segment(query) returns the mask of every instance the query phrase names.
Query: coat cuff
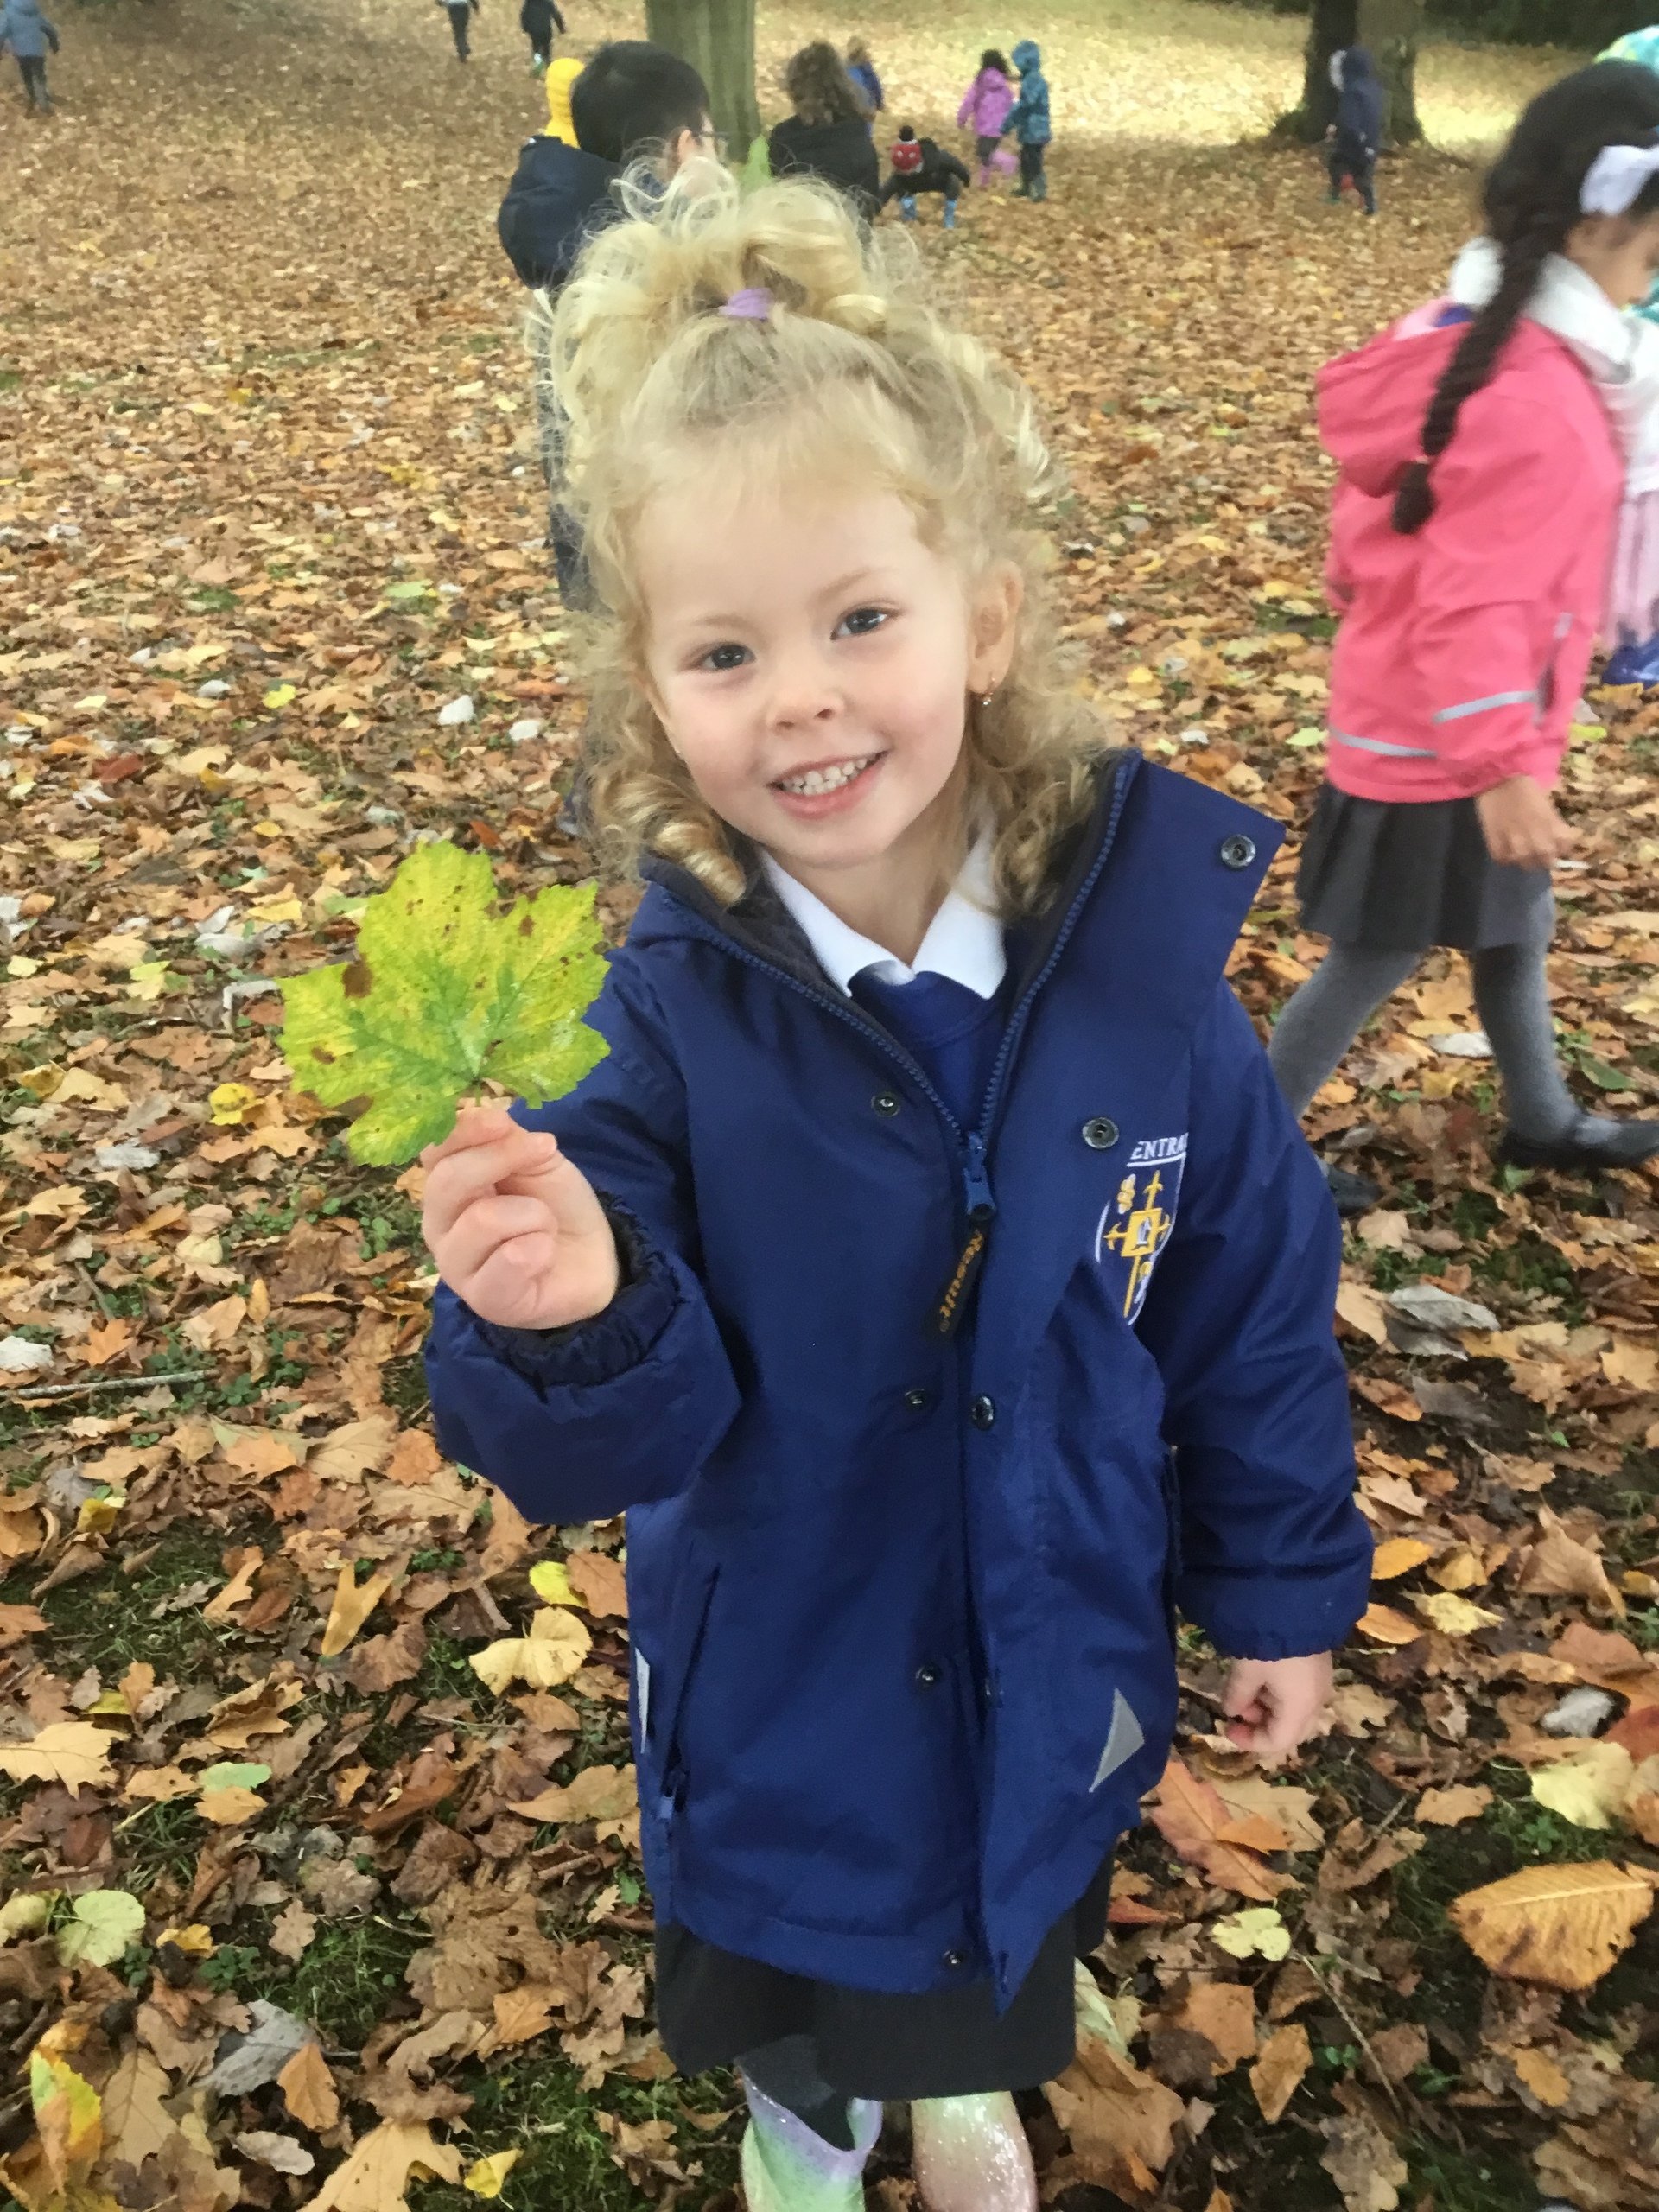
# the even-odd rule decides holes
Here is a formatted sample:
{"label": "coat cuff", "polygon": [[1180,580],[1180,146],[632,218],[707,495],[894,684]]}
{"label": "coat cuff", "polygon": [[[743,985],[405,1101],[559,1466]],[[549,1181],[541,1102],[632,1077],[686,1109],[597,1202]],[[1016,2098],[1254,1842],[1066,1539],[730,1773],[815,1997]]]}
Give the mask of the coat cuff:
{"label": "coat cuff", "polygon": [[541,1388],[589,1387],[610,1382],[643,1363],[667,1327],[680,1302],[681,1292],[664,1258],[651,1243],[639,1221],[622,1206],[601,1193],[601,1199],[616,1239],[622,1278],[617,1294],[601,1313],[581,1322],[550,1330],[524,1330],[499,1326],[471,1313],[472,1324],[485,1344],[524,1377]]}
{"label": "coat cuff", "polygon": [[1251,1575],[1194,1573],[1179,1577],[1176,1592],[1179,1611],[1202,1627],[1217,1649],[1229,1658],[1270,1661],[1314,1656],[1342,1648],[1370,1603],[1373,1549],[1368,1535],[1363,1550],[1340,1565],[1310,1573]]}

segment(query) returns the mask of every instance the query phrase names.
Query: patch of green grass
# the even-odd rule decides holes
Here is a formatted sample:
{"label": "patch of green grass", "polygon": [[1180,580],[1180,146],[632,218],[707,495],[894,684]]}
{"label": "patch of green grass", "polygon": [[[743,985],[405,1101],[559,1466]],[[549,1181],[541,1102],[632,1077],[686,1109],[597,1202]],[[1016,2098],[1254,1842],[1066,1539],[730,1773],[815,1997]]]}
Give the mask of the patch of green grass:
{"label": "patch of green grass", "polygon": [[390,1361],[381,1371],[382,1392],[388,1407],[407,1424],[416,1423],[428,1409],[429,1402],[423,1358],[418,1354]]}
{"label": "patch of green grass", "polygon": [[1573,1327],[1582,1321],[1586,1309],[1573,1269],[1560,1251],[1541,1236],[1526,1233],[1510,1245],[1490,1246],[1471,1251],[1468,1256],[1472,1274],[1478,1281],[1521,1293],[1542,1294],[1560,1300],[1559,1317]]}
{"label": "patch of green grass", "polygon": [[[179,1524],[162,1535],[150,1558],[131,1576],[113,1564],[103,1573],[66,1584],[40,1601],[53,1633],[49,1650],[59,1672],[69,1671],[71,1653],[81,1664],[95,1662],[106,1681],[116,1681],[136,1661],[153,1665],[159,1679],[186,1679],[209,1668],[214,1656],[235,1640],[236,1630],[206,1621],[196,1605],[152,1618],[158,1603],[198,1580],[222,1581],[226,1535],[195,1521]],[[27,1602],[28,1568],[0,1585],[0,1599]]]}
{"label": "patch of green grass", "polygon": [[420,1923],[397,1923],[375,1914],[359,1919],[321,1925],[314,1940],[290,1969],[262,1953],[250,1955],[257,1961],[236,1980],[236,1992],[241,1998],[265,1997],[316,2027],[326,2046],[358,2051],[403,1986],[405,1970],[413,1955],[430,1941],[429,1931]]}
{"label": "patch of green grass", "polygon": [[179,1888],[191,1882],[199,1854],[211,1831],[195,1809],[194,1798],[149,1804],[121,1821],[118,1834],[122,1885],[141,1897],[159,1883],[168,1882]]}
{"label": "patch of green grass", "polygon": [[1515,2212],[1536,2202],[1537,2182],[1525,2161],[1510,2151],[1476,2146],[1462,2150],[1440,2143],[1412,2142],[1404,2146],[1410,2171],[1408,2201],[1415,2202],[1420,2193],[1429,2192],[1435,2212]]}
{"label": "patch of green grass", "polygon": [[[685,2108],[716,2113],[736,2107],[739,2092],[728,2074],[642,2086],[613,2075],[595,2095],[582,2092],[576,2070],[556,2052],[512,2060],[479,2077],[461,2077],[475,2101],[467,2124],[480,2152],[522,2147],[525,2153],[508,2177],[501,2202],[505,2212],[538,2212],[543,2207],[581,2208],[581,2212],[634,2212],[647,2202],[614,2161],[611,2139],[596,2125],[601,2109],[633,2126],[661,2119],[679,2128],[681,2163],[702,2167],[683,2202],[694,2207],[735,2184],[741,2123],[736,2112],[725,2129],[708,2136],[682,2125]],[[435,2183],[413,2197],[419,2212],[477,2212],[477,2200],[461,2189]]]}

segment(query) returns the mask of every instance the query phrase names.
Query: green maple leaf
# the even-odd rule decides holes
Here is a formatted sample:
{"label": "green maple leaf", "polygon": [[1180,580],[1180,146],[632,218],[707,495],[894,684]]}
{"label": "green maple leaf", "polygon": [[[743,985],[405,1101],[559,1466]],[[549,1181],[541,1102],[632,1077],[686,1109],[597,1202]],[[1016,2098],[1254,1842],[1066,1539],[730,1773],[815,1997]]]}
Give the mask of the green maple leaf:
{"label": "green maple leaf", "polygon": [[281,1048],[296,1082],[326,1105],[354,1110],[347,1148],[363,1164],[402,1164],[453,1130],[458,1102],[486,1077],[536,1107],[571,1090],[608,1051],[605,1040],[580,1019],[603,984],[606,971],[591,887],[551,887],[501,912],[488,859],[445,842],[418,846],[363,910],[355,960],[290,977],[283,985],[285,1014]]}

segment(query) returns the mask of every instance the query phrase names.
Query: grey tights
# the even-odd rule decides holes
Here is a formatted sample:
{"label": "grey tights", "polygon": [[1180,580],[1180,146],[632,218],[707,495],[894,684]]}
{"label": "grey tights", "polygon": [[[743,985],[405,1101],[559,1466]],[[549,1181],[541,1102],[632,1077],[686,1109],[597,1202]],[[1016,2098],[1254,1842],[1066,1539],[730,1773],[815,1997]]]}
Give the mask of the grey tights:
{"label": "grey tights", "polygon": [[[1547,947],[1512,944],[1484,949],[1470,955],[1475,1002],[1503,1082],[1509,1126],[1516,1134],[1539,1141],[1560,1137],[1580,1118],[1556,1056],[1545,964]],[[1272,1035],[1268,1055],[1281,1090],[1298,1118],[1340,1062],[1370,1014],[1415,970],[1421,951],[1376,950],[1333,943],[1325,960],[1285,1007]]]}

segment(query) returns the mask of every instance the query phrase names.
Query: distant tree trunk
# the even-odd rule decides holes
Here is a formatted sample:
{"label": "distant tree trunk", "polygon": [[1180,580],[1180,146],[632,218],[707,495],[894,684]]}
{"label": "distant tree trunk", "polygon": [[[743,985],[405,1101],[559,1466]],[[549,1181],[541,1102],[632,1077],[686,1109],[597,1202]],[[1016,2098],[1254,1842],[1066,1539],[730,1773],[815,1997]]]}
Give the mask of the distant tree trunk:
{"label": "distant tree trunk", "polygon": [[1398,146],[1420,143],[1424,136],[1415,102],[1414,73],[1418,47],[1425,15],[1425,0],[1357,0],[1357,41],[1370,48],[1385,92],[1384,143]]}
{"label": "distant tree trunk", "polygon": [[646,0],[646,35],[696,67],[709,91],[715,125],[728,137],[730,159],[741,165],[761,129],[755,90],[754,34],[755,0]]}
{"label": "distant tree trunk", "polygon": [[1330,66],[1333,54],[1356,42],[1357,0],[1313,0],[1306,50],[1305,82],[1300,106],[1280,119],[1274,135],[1313,143],[1322,139],[1335,118],[1338,97],[1331,78]]}

